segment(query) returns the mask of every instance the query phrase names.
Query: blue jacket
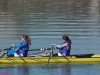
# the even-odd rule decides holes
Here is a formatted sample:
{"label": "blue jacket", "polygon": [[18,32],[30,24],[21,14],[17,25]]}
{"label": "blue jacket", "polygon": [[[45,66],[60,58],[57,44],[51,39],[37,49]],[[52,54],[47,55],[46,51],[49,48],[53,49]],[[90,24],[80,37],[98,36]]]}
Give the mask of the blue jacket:
{"label": "blue jacket", "polygon": [[60,53],[64,56],[70,55],[71,45],[72,44],[70,44],[66,41],[67,42],[63,42],[62,44],[57,46],[57,48],[61,49],[60,50]]}
{"label": "blue jacket", "polygon": [[[20,44],[15,44],[15,48],[18,48],[19,49],[17,53],[18,54],[23,54],[23,56],[27,56],[28,51],[29,49],[28,42],[26,41],[24,41]],[[13,54],[17,51],[13,50],[9,50],[8,53],[8,55]]]}

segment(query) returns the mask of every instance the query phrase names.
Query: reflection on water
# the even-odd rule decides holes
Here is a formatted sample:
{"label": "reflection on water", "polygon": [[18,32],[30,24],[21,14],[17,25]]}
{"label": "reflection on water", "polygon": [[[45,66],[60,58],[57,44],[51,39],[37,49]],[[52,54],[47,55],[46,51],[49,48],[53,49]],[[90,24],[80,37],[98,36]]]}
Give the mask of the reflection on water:
{"label": "reflection on water", "polygon": [[29,72],[29,67],[25,65],[8,65],[10,66],[5,65],[7,66],[2,66],[2,69],[0,66],[0,72],[6,72],[7,74],[8,75],[30,75]]}
{"label": "reflection on water", "polygon": [[7,66],[9,67],[5,67],[1,69],[0,68],[0,72],[7,72],[8,74],[9,75],[35,75],[33,74],[40,75],[42,74],[47,75],[57,75],[55,74],[60,75],[72,75],[70,74],[71,68],[70,70],[71,65],[66,65],[62,64],[64,65],[60,65],[46,66],[41,65],[43,66],[41,66],[37,65],[39,66],[31,65],[12,65],[11,67]]}
{"label": "reflection on water", "polygon": [[99,74],[100,64],[55,64],[57,65],[52,65],[47,67],[42,65],[40,66],[41,65],[36,66],[38,65],[15,65],[17,66],[13,65],[10,67],[5,67],[4,69],[0,69],[0,72],[6,72],[10,75],[35,75],[33,74],[38,75],[43,75],[41,74],[46,75],[78,75],[78,74],[82,75],[86,74],[84,75],[98,75]]}
{"label": "reflection on water", "polygon": [[9,0],[0,0],[0,48],[7,48],[16,43],[20,43],[22,34],[26,34],[30,36],[32,40],[32,44],[30,48],[31,49],[40,48],[47,47],[45,48],[51,47],[52,42],[53,43],[58,43],[59,45],[62,41],[61,38],[63,34],[66,34],[71,38],[72,42],[72,49],[71,54],[94,53],[100,53],[100,42],[97,40],[100,40],[100,33],[99,35],[100,29],[100,24],[99,26],[100,20],[100,1],[98,0]]}
{"label": "reflection on water", "polygon": [[70,70],[71,66],[72,65],[61,65],[58,70],[59,74],[60,75],[71,75],[71,71],[70,73],[71,69]]}

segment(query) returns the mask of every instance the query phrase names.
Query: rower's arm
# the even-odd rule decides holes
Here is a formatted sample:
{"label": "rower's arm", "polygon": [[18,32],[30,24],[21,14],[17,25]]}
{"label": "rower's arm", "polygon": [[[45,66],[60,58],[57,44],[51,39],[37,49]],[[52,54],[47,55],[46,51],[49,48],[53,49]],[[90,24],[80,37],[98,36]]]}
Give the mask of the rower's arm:
{"label": "rower's arm", "polygon": [[26,43],[19,44],[15,44],[16,49],[17,48],[20,48],[26,45],[28,43],[24,42]]}
{"label": "rower's arm", "polygon": [[61,45],[56,45],[56,47],[61,49],[62,48],[66,46],[67,46],[68,43],[65,43]]}

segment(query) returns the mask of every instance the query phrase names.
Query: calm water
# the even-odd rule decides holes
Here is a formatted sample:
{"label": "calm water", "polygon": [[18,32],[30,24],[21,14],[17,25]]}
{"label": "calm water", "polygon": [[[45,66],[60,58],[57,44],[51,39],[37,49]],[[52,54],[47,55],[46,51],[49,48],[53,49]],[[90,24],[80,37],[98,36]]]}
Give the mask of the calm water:
{"label": "calm water", "polygon": [[[50,48],[52,43],[54,43],[61,44],[62,42],[61,37],[62,39],[62,35],[67,34],[70,38],[72,41],[72,49],[71,54],[79,54],[92,53],[96,53],[94,54],[100,53],[100,41],[99,43],[100,37],[100,24],[99,26],[100,20],[100,0],[9,0],[11,1],[5,0],[0,0],[0,48],[9,48],[12,44],[16,44],[21,42],[21,36],[22,34],[26,34],[30,36],[32,40],[32,44],[30,48],[31,49],[41,48],[43,47]],[[3,67],[1,66],[0,72],[8,72],[9,74],[10,75],[15,75],[13,74],[20,75],[66,75],[98,75],[99,73],[100,68],[100,64],[67,64],[63,65],[57,65],[47,68],[42,68],[41,66],[37,65],[31,65],[33,66],[27,65],[29,66],[22,65],[18,66],[14,65],[10,67]]]}

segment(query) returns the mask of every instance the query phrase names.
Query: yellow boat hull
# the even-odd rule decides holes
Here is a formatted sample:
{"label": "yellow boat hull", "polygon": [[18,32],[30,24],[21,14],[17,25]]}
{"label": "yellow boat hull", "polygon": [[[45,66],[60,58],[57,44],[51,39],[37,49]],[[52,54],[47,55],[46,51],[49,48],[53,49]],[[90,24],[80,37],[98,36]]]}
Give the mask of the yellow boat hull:
{"label": "yellow boat hull", "polygon": [[[63,57],[65,56],[60,57],[58,56],[54,56],[50,58],[50,63],[85,63],[83,62],[87,63],[98,62],[100,62],[100,55],[94,55],[90,57],[86,57],[82,58],[80,57],[78,58],[74,56],[69,56]],[[38,57],[28,57],[14,58],[16,57],[2,58],[0,60],[0,64],[13,64],[11,63],[15,64],[13,63],[19,64],[30,63],[34,64],[39,63],[48,63],[48,59],[49,57],[42,56],[44,57],[40,56]]]}

